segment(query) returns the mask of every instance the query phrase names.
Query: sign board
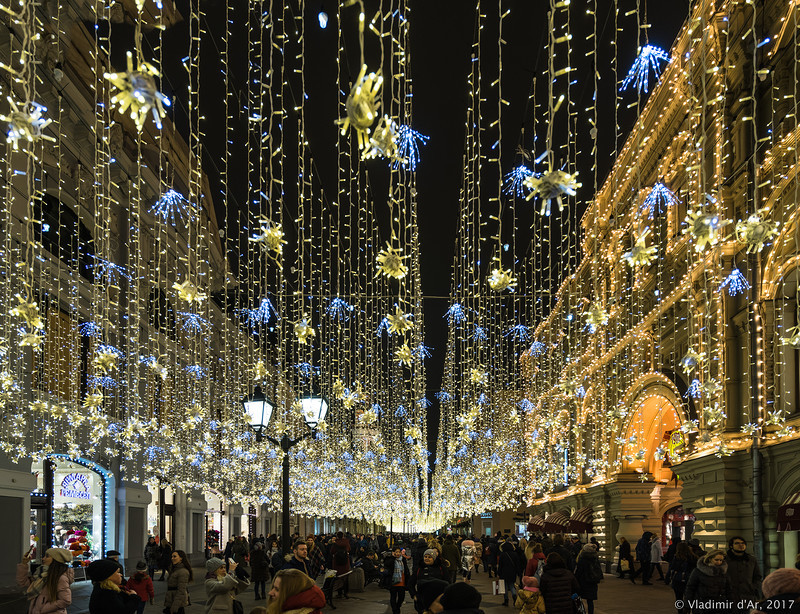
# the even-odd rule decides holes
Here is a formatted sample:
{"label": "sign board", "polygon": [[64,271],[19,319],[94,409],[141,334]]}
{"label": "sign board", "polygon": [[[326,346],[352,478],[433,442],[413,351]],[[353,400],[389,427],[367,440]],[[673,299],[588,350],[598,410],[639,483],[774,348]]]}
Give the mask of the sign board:
{"label": "sign board", "polygon": [[84,473],[70,473],[65,476],[62,481],[59,493],[61,497],[89,500],[91,497],[89,479]]}

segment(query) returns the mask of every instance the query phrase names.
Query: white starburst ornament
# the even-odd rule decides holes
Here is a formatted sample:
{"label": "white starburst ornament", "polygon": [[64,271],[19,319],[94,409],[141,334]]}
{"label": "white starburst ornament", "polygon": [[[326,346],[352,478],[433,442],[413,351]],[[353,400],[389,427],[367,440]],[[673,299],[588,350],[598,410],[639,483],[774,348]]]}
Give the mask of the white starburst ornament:
{"label": "white starburst ornament", "polygon": [[29,301],[18,293],[15,297],[19,303],[10,310],[10,314],[23,320],[30,329],[39,330],[44,329],[44,323],[41,318],[38,306],[36,303]]}
{"label": "white starburst ornament", "polygon": [[308,340],[312,339],[316,336],[316,332],[314,328],[309,322],[310,318],[305,314],[302,319],[295,323],[293,328],[295,336],[296,336],[299,344],[307,344]]}
{"label": "white starburst ornament", "polygon": [[720,238],[720,230],[725,226],[731,222],[731,220],[724,220],[720,218],[719,214],[713,213],[706,213],[701,207],[688,213],[685,220],[688,226],[682,230],[682,234],[691,234],[695,241],[695,251],[699,253],[704,251],[707,247],[712,247],[716,245]]}
{"label": "white starburst ornament", "polygon": [[800,325],[793,327],[786,330],[786,335],[780,338],[783,345],[790,345],[794,348],[800,350]]}
{"label": "white starburst ornament", "polygon": [[401,348],[396,351],[395,356],[401,366],[411,366],[414,361],[414,354],[408,344],[404,344]]}
{"label": "white starburst ornament", "polygon": [[563,196],[575,196],[577,189],[582,186],[577,181],[577,174],[569,174],[561,170],[551,170],[540,175],[530,175],[524,179],[523,185],[531,190],[525,200],[530,200],[535,197],[541,198],[542,203],[540,214],[548,217],[551,213],[551,203],[554,199],[559,204],[559,212],[564,210]]}
{"label": "white starburst ornament", "polygon": [[623,254],[621,258],[627,262],[633,268],[640,266],[647,266],[652,263],[656,257],[657,251],[657,246],[653,245],[647,246],[646,241],[651,231],[648,226],[636,239],[630,251]]}
{"label": "white starburst ornament", "polygon": [[157,128],[162,129],[161,119],[165,117],[164,105],[170,106],[170,100],[156,89],[155,78],[160,78],[160,73],[154,66],[144,61],[140,61],[138,68],[134,69],[132,52],[128,51],[127,56],[127,72],[113,73],[105,73],[104,76],[119,90],[111,99],[111,103],[117,105],[119,112],[125,114],[130,108],[130,116],[134,121],[138,131],[142,130],[148,114],[152,115]]}
{"label": "white starburst ornament", "polygon": [[408,271],[408,267],[402,263],[407,256],[402,255],[401,251],[393,247],[387,241],[387,248],[381,251],[376,258],[378,271],[384,275],[397,279],[401,279],[405,277]]}
{"label": "white starburst ornament", "polygon": [[179,284],[177,282],[173,284],[172,288],[178,291],[178,295],[181,300],[191,303],[195,302],[201,304],[207,297],[207,295],[199,289],[195,284],[188,280],[187,280]]}
{"label": "white starburst ornament", "polygon": [[413,328],[413,324],[407,316],[411,314],[404,314],[398,305],[394,314],[387,315],[386,317],[389,323],[388,329],[390,333],[397,333],[402,334]]}
{"label": "white starburst ornament", "polygon": [[761,252],[765,246],[765,244],[778,234],[778,229],[781,224],[777,221],[769,221],[762,218],[767,210],[761,209],[744,220],[740,220],[735,227],[736,235],[739,242],[747,244],[747,253],[754,253]]}
{"label": "white starburst ornament", "polygon": [[43,114],[47,111],[46,107],[34,102],[28,102],[20,109],[9,95],[7,99],[10,105],[9,116],[0,116],[0,120],[8,122],[6,137],[7,142],[11,144],[14,151],[19,151],[19,142],[23,140],[31,143],[41,139],[55,142],[55,138],[43,134],[43,129],[52,123],[52,119],[44,119]]}
{"label": "white starburst ornament", "polygon": [[472,368],[470,372],[470,381],[475,384],[481,385],[485,385],[488,381],[488,373],[480,368]]}
{"label": "white starburst ornament", "polygon": [[680,367],[687,375],[691,375],[705,360],[705,353],[698,353],[690,348],[684,356],[679,362]]}
{"label": "white starburst ornament", "polygon": [[283,245],[287,243],[284,239],[284,235],[281,224],[274,223],[268,220],[261,220],[261,233],[250,238],[251,242],[257,243],[270,253],[271,251],[271,256],[277,260],[277,257],[281,255]]}
{"label": "white starburst ornament", "polygon": [[503,270],[498,268],[493,270],[490,275],[488,281],[490,288],[498,292],[501,292],[509,288],[513,292],[517,284],[517,278],[513,276],[513,270]]}
{"label": "white starburst ornament", "polygon": [[373,159],[379,157],[385,158],[391,161],[397,161],[403,163],[399,156],[398,141],[398,129],[396,124],[389,116],[384,115],[379,122],[376,127],[373,134],[369,139],[369,145],[364,150],[362,154],[362,159]]}
{"label": "white starburst ornament", "polygon": [[342,135],[346,134],[348,128],[352,127],[357,136],[359,149],[363,149],[368,145],[370,129],[377,115],[380,104],[380,94],[383,81],[382,77],[375,73],[366,73],[367,65],[362,65],[360,72],[345,103],[346,117],[336,122],[342,127],[341,131]]}
{"label": "white starburst ornament", "polygon": [[593,302],[584,314],[585,323],[585,327],[589,333],[594,333],[599,328],[606,325],[609,320],[609,314],[599,302]]}

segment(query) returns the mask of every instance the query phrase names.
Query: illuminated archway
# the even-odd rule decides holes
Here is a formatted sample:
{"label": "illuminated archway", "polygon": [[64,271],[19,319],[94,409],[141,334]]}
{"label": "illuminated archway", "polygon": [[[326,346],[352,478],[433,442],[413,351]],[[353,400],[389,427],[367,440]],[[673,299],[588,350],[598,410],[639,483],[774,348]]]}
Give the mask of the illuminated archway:
{"label": "illuminated archway", "polygon": [[668,441],[671,433],[680,427],[681,421],[677,410],[669,399],[659,394],[648,394],[640,398],[631,415],[625,435],[627,442],[623,450],[623,471],[651,474],[656,481],[668,481],[672,474],[668,467],[664,467],[664,462],[668,456]]}

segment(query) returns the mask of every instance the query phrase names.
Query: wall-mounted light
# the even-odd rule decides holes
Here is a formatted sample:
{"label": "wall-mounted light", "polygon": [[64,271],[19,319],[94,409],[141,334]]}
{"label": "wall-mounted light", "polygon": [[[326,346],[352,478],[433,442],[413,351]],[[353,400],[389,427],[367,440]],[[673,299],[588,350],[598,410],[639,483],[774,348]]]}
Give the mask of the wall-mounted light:
{"label": "wall-mounted light", "polygon": [[318,19],[320,28],[324,30],[327,26],[328,20],[328,14],[325,12],[323,4],[318,14]]}

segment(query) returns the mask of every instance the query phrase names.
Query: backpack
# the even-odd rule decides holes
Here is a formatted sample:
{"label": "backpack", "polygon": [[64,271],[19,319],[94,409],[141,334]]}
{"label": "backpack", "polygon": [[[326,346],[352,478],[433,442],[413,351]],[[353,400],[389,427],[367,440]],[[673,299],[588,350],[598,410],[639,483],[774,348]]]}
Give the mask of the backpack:
{"label": "backpack", "polygon": [[338,565],[343,565],[348,562],[348,558],[346,550],[342,547],[336,546],[336,550],[334,554],[333,559],[334,563]]}
{"label": "backpack", "polygon": [[545,565],[545,561],[544,559],[540,559],[537,566],[536,570],[534,574],[534,578],[535,578],[540,582],[544,571]]}

